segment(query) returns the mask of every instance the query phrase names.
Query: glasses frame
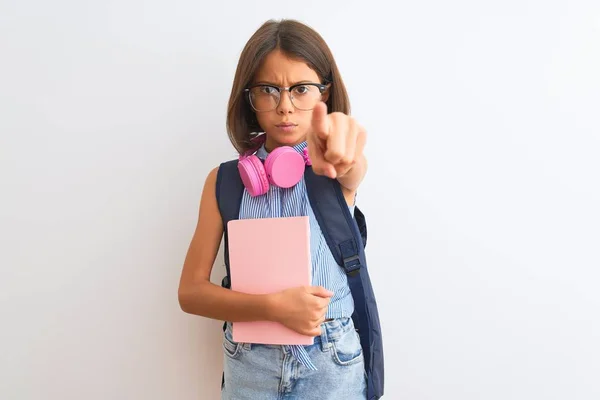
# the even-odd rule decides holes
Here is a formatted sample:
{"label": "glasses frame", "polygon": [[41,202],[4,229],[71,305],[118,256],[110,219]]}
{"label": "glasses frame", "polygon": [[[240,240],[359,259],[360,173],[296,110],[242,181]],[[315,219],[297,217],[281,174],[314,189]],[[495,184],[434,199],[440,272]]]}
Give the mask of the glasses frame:
{"label": "glasses frame", "polygon": [[[300,108],[295,105],[293,99],[291,92],[294,88],[302,86],[314,86],[318,88],[321,95],[329,88],[330,84],[331,83],[323,84],[311,82],[304,82],[295,84],[288,87],[281,87],[271,84],[256,84],[244,89],[245,95],[246,93],[246,98],[249,103],[255,112],[269,112],[274,110],[278,108],[281,102],[282,91],[287,91],[291,103],[296,109],[304,111],[309,111],[315,108],[306,109]],[[279,99],[276,105],[272,109],[268,110],[258,110],[254,105],[250,97],[250,93],[251,89],[258,87],[265,87],[265,86],[273,88],[277,90],[279,94]]]}

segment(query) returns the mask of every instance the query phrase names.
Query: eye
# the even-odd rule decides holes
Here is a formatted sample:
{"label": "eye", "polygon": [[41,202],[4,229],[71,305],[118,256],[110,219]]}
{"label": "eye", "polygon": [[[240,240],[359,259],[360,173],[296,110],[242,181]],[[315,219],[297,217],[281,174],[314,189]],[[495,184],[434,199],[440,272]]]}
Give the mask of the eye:
{"label": "eye", "polygon": [[275,88],[271,86],[260,86],[259,89],[260,93],[263,94],[271,95],[277,92],[278,90]]}
{"label": "eye", "polygon": [[307,85],[302,85],[294,88],[294,92],[297,94],[306,94],[312,89]]}

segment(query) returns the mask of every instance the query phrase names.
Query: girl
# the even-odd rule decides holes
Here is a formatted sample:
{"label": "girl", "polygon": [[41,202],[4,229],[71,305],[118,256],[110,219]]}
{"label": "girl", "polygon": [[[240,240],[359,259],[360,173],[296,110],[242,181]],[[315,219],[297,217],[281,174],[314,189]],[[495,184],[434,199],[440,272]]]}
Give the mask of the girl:
{"label": "girl", "polygon": [[[366,385],[364,359],[360,342],[351,318],[355,307],[346,275],[333,257],[309,203],[304,179],[291,188],[282,188],[272,185],[265,194],[257,195],[244,190],[239,218],[283,217],[307,215],[310,221],[313,286],[293,288],[268,295],[251,295],[232,291],[211,283],[209,277],[224,231],[215,193],[217,167],[208,174],[202,195],[197,226],[184,263],[179,290],[179,302],[184,312],[229,322],[223,337],[224,359],[224,383],[222,387],[222,399],[336,399],[366,399]],[[331,51],[318,33],[301,23],[291,20],[265,22],[252,36],[241,53],[228,105],[227,126],[231,142],[241,155],[257,145],[252,137],[255,132],[264,132],[256,156],[263,160],[275,149],[282,146],[289,146],[301,153],[307,148],[314,172],[339,181],[349,208],[353,209],[356,192],[366,173],[367,162],[363,153],[366,137],[365,130],[351,117],[348,96]],[[315,337],[313,346],[276,346],[234,343],[231,334],[231,322],[256,320],[276,321],[300,333]]]}

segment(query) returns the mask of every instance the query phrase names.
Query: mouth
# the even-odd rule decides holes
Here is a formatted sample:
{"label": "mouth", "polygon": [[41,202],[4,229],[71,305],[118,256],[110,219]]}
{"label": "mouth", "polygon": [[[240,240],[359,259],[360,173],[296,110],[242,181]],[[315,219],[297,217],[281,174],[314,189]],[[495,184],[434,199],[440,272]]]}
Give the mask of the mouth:
{"label": "mouth", "polygon": [[290,122],[284,122],[286,123],[282,123],[275,125],[280,128],[281,128],[297,126],[298,125]]}

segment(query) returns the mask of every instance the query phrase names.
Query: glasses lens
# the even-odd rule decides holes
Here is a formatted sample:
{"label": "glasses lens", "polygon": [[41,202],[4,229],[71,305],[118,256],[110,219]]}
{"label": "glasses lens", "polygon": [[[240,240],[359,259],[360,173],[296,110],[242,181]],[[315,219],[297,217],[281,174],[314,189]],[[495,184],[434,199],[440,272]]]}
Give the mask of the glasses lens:
{"label": "glasses lens", "polygon": [[318,87],[314,85],[307,84],[294,87],[291,92],[291,96],[293,105],[297,108],[301,110],[312,110],[317,104],[321,100],[322,96],[320,91]]}
{"label": "glasses lens", "polygon": [[278,89],[274,87],[265,85],[261,86],[253,87],[250,91],[250,100],[253,107],[258,111],[270,111],[275,109],[279,103],[280,93]]}

